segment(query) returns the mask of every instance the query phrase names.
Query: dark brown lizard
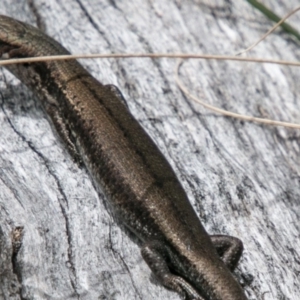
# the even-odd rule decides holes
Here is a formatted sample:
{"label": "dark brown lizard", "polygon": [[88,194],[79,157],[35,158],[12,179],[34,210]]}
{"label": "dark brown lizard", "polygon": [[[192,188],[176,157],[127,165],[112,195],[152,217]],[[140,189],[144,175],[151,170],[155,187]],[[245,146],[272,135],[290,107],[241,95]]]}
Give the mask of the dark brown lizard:
{"label": "dark brown lizard", "polygon": [[[235,268],[242,253],[242,242],[236,238],[225,236],[209,236],[201,224],[172,168],[151,139],[131,114],[125,104],[121,94],[116,87],[99,83],[77,61],[50,61],[10,65],[6,67],[34,91],[42,101],[44,107],[59,134],[66,143],[73,157],[80,156],[96,183],[100,185],[106,194],[113,209],[126,226],[137,235],[142,242],[142,256],[163,285],[182,294],[188,299],[223,300],[243,300],[247,299],[242,288],[231,273]],[[4,58],[20,58],[49,55],[68,54],[69,52],[58,43],[35,28],[5,16],[0,16],[0,55]]]}

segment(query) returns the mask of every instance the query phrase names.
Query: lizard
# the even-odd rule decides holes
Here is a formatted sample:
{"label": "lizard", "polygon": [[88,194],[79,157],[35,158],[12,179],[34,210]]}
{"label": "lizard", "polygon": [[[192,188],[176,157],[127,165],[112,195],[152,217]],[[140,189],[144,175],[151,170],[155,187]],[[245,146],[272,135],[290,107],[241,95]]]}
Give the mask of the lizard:
{"label": "lizard", "polygon": [[[116,86],[101,84],[75,60],[53,61],[6,65],[6,68],[30,88],[41,99],[43,107],[49,116],[53,125],[73,157],[83,162],[95,183],[101,187],[107,197],[109,203],[117,217],[141,240],[141,252],[142,256],[159,281],[166,287],[177,292],[187,299],[196,300],[247,300],[246,295],[232,273],[237,265],[243,250],[243,243],[235,237],[219,235],[209,235],[206,231],[190,203],[182,186],[170,165],[156,145],[130,112],[121,93]],[[63,46],[34,27],[6,16],[0,16],[0,55],[1,59],[34,57],[49,55],[63,55],[69,53]]]}

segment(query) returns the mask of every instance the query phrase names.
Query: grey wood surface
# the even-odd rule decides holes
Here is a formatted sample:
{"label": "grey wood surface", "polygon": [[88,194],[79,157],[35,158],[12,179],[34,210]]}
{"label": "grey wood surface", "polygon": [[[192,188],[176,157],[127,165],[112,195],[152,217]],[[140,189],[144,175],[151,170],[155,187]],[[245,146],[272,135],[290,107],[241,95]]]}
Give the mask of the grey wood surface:
{"label": "grey wood surface", "polygon": [[[262,126],[215,115],[187,99],[176,86],[173,72],[176,61],[164,59],[101,59],[81,61],[84,65],[100,82],[116,84],[123,93],[131,111],[156,142],[174,168],[203,224],[210,233],[230,234],[243,240],[245,250],[236,273],[250,299],[272,299],[299,299],[300,287],[300,253],[299,199],[300,193],[299,130]],[[0,299],[180,299],[179,295],[167,290],[158,283],[141,257],[138,242],[106,208],[105,196],[96,192],[86,171],[76,165],[50,126],[38,100],[15,77],[0,68]],[[270,28],[273,24],[245,1],[171,0],[94,1],[80,0],[59,1],[25,0],[15,1],[1,0],[0,13],[41,27],[73,53],[148,52],[177,52],[233,54],[251,44]],[[300,120],[299,68],[262,64],[206,61],[186,61],[181,70],[182,78],[191,91],[209,103],[245,114],[295,122]],[[251,56],[298,60],[300,56],[299,43],[278,29],[274,34],[252,51]],[[295,0],[268,1],[263,1],[279,14],[283,15],[300,3]],[[13,256],[12,233],[22,227],[22,243],[17,255]],[[292,17],[290,23],[299,28],[300,16]]]}

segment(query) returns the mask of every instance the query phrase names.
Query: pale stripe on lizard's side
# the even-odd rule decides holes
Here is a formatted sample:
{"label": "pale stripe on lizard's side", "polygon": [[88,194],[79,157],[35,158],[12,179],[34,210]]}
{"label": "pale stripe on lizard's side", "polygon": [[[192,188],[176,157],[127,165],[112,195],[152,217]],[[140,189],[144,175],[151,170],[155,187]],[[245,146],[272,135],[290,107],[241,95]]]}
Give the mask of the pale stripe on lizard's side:
{"label": "pale stripe on lizard's side", "polygon": [[[142,241],[142,255],[152,270],[163,285],[180,293],[190,299],[221,300],[247,300],[241,287],[231,273],[237,264],[243,249],[241,241],[235,238],[226,236],[209,236],[201,224],[173,170],[152,140],[130,113],[117,89],[113,86],[101,84],[95,79],[76,61],[53,61],[37,63],[6,66],[7,68],[34,91],[41,100],[57,131],[67,145],[72,155],[76,158],[82,159],[96,183],[102,187],[107,196],[112,207],[119,217]],[[0,55],[10,58],[48,55],[67,54],[68,51],[52,39],[33,27],[5,16],[0,16]]]}

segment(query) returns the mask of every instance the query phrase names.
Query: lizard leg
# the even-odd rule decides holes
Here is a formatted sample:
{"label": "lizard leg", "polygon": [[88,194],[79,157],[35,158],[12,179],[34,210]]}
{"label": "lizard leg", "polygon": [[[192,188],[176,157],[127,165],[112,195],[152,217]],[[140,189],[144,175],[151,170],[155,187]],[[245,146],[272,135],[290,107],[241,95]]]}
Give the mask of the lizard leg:
{"label": "lizard leg", "polygon": [[241,240],[231,236],[219,235],[212,235],[210,237],[218,253],[227,267],[232,271],[235,269],[242,254],[243,250],[243,245],[241,241]]}
{"label": "lizard leg", "polygon": [[124,105],[129,111],[129,108],[125,98],[124,97],[122,93],[117,86],[116,86],[112,84],[108,84],[104,86],[111,91]]}
{"label": "lizard leg", "polygon": [[144,244],[142,248],[141,253],[144,259],[152,271],[163,285],[168,288],[179,293],[181,295],[186,299],[193,300],[204,300],[190,284],[185,280],[181,277],[175,275],[171,273],[168,266],[166,261],[172,257],[169,249],[159,241],[152,241]]}

